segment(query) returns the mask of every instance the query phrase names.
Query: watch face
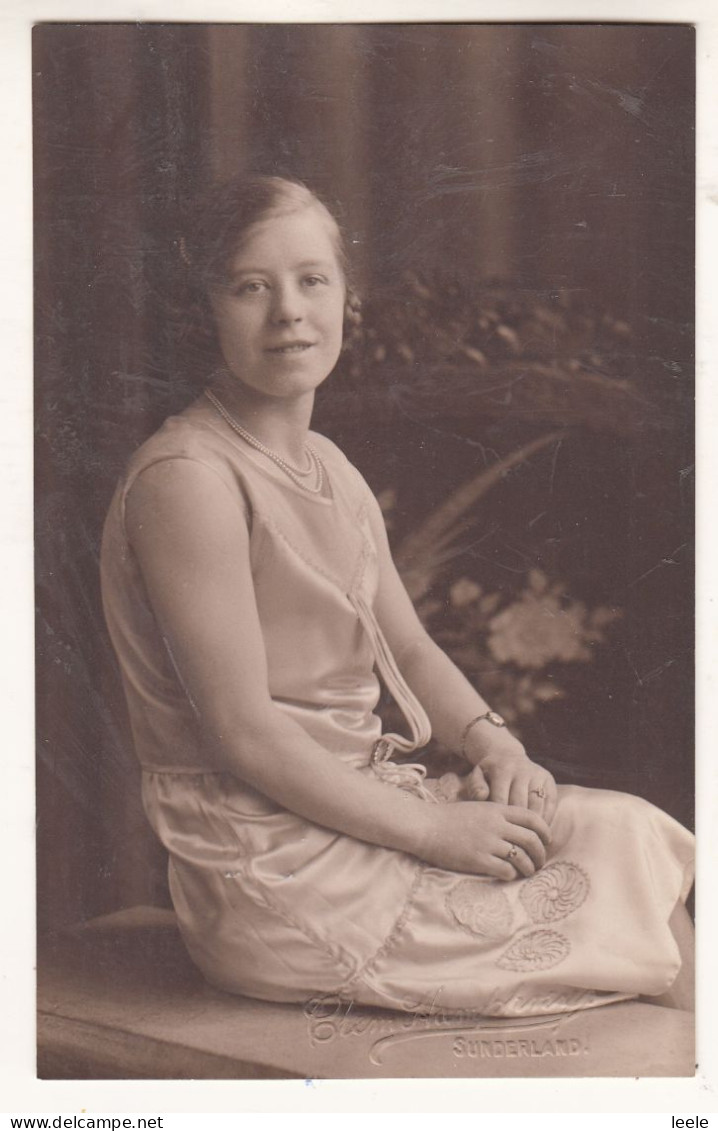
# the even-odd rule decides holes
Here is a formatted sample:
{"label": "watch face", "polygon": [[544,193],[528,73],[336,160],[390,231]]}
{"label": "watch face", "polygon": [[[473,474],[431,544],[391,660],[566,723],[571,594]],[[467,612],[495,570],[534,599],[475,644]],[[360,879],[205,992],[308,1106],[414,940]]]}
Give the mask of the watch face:
{"label": "watch face", "polygon": [[495,726],[500,727],[505,727],[506,725],[505,720],[497,713],[493,711],[489,711],[486,716],[489,721]]}

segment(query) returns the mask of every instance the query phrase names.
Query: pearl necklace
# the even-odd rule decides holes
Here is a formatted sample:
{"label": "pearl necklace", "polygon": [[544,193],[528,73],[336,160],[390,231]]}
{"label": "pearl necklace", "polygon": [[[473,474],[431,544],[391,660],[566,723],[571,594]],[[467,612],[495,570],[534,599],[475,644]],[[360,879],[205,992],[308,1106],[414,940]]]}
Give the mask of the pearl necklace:
{"label": "pearl necklace", "polygon": [[[320,494],[324,484],[324,468],[321,459],[313,446],[307,443],[305,447],[309,458],[309,467],[305,470],[294,467],[249,432],[233,418],[211,390],[205,389],[204,394],[219,414],[234,431],[251,446],[274,462],[298,487],[311,494]],[[311,486],[303,481],[312,474],[316,476],[316,486]]]}

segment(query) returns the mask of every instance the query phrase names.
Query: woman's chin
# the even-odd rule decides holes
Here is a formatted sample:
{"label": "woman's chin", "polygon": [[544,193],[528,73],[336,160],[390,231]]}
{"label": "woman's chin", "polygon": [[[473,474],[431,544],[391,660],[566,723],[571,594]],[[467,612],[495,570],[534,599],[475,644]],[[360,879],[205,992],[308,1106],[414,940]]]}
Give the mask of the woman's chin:
{"label": "woman's chin", "polygon": [[229,375],[230,386],[242,390],[254,399],[268,399],[269,401],[292,400],[312,395],[326,380],[330,372],[318,372],[295,362],[275,368],[272,374],[261,379],[255,380]]}

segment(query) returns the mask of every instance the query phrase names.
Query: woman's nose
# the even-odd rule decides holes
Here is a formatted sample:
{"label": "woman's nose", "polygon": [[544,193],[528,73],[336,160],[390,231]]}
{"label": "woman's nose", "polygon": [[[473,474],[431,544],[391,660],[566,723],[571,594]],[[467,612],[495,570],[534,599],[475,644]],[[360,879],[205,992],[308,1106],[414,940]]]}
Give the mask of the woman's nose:
{"label": "woman's nose", "polygon": [[303,315],[302,302],[302,297],[298,289],[294,286],[288,284],[274,288],[273,296],[272,317],[275,322],[282,323],[287,323],[300,321]]}

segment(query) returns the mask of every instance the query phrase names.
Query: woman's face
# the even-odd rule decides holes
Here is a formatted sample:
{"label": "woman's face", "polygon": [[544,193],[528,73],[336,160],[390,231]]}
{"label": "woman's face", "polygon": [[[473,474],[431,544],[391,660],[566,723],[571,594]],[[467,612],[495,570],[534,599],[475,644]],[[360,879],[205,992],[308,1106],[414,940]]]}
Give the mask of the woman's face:
{"label": "woman's face", "polygon": [[346,284],[337,256],[329,222],[316,207],[309,206],[254,223],[230,264],[227,282],[210,296],[220,347],[228,370],[239,381],[256,392],[273,398],[296,397],[314,391],[335,366],[341,348]]}

